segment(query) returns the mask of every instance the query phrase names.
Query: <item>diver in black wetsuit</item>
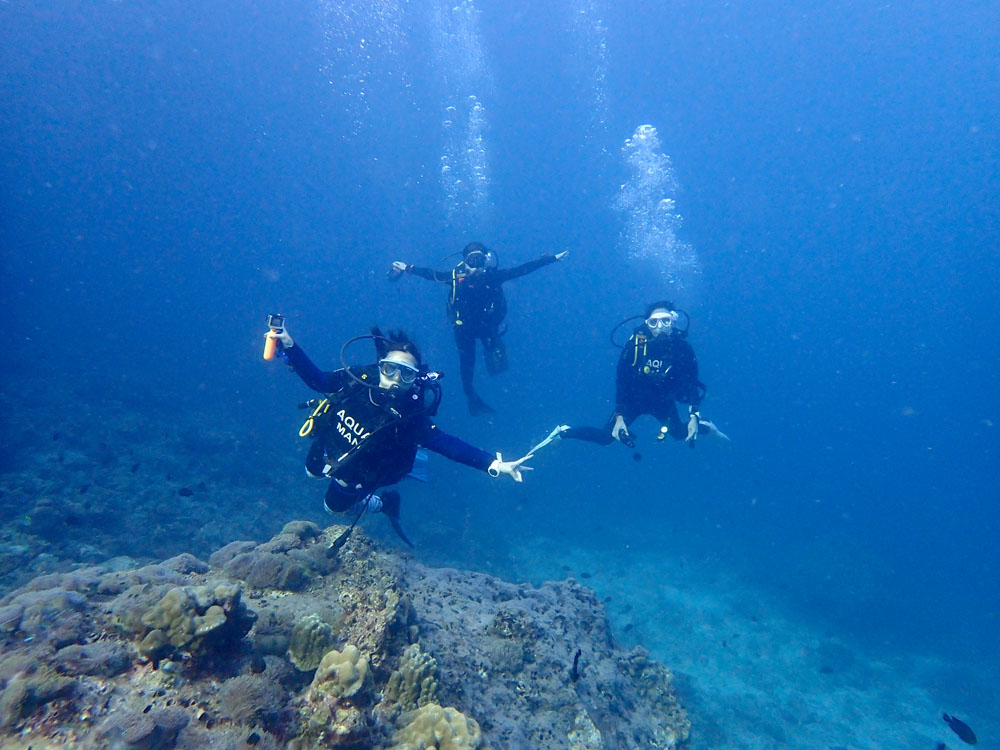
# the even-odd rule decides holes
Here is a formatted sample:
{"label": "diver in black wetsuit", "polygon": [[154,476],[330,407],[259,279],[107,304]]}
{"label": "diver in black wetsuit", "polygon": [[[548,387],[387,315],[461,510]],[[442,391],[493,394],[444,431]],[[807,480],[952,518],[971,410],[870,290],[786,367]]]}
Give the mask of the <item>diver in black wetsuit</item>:
{"label": "diver in black wetsuit", "polygon": [[[712,422],[701,418],[698,409],[706,389],[699,380],[697,360],[693,349],[686,339],[686,331],[678,328],[679,315],[671,302],[662,301],[648,307],[643,324],[637,327],[624,345],[618,362],[616,384],[616,409],[605,427],[564,427],[560,433],[563,438],[579,439],[606,445],[618,440],[629,447],[634,445],[629,428],[639,415],[650,414],[662,424],[656,439],[663,441],[668,435],[677,441],[684,440],[693,448],[699,434],[713,434],[724,439],[729,440]],[[677,410],[676,401],[690,406],[686,428],[682,423]]]}
{"label": "diver in black wetsuit", "polygon": [[279,355],[312,390],[325,394],[299,432],[314,439],[306,458],[306,472],[313,478],[331,480],[324,499],[329,512],[384,512],[403,541],[410,543],[399,525],[400,497],[394,489],[375,495],[378,489],[398,483],[412,471],[419,446],[458,462],[487,472],[495,478],[505,474],[520,483],[528,455],[516,461],[504,461],[499,453],[492,455],[438,429],[432,420],[441,396],[435,373],[428,372],[416,347],[401,330],[384,337],[378,328],[373,328],[370,338],[374,341],[378,358],[377,364],[333,371],[320,371],[283,327],[265,334],[280,343]]}
{"label": "diver in black wetsuit", "polygon": [[507,370],[507,361],[500,326],[507,312],[506,302],[502,288],[504,282],[526,275],[542,267],[563,259],[568,255],[568,251],[549,255],[509,269],[499,269],[493,252],[480,243],[472,242],[463,249],[461,261],[450,271],[441,272],[431,268],[417,267],[399,261],[393,262],[390,274],[410,273],[426,279],[449,284],[448,311],[459,353],[461,378],[471,414],[494,412],[475,392],[473,380],[477,339],[482,341],[487,372],[493,375]]}

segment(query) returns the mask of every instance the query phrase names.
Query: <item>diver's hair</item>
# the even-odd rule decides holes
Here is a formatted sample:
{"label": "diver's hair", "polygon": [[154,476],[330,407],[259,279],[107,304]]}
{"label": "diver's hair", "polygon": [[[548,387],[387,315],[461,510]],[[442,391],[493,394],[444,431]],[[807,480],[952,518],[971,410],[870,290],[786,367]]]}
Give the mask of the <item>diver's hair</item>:
{"label": "diver's hair", "polygon": [[673,302],[662,300],[653,303],[646,308],[644,317],[649,318],[652,313],[657,309],[665,309],[673,312],[675,309]]}
{"label": "diver's hair", "polygon": [[423,362],[418,347],[401,328],[384,335],[379,326],[374,326],[370,329],[379,361],[391,351],[406,351],[416,359],[418,366]]}
{"label": "diver's hair", "polygon": [[462,253],[463,258],[467,258],[472,252],[480,252],[485,255],[491,251],[486,246],[479,242],[471,242],[463,248]]}

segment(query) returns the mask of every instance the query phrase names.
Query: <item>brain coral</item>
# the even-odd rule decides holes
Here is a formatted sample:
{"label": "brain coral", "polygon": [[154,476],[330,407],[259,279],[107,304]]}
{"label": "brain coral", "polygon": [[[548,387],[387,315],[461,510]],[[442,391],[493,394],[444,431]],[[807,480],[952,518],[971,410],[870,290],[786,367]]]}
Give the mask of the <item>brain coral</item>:
{"label": "brain coral", "polygon": [[394,743],[389,750],[475,750],[480,747],[482,739],[480,727],[476,721],[467,717],[456,709],[433,704],[425,705],[408,716],[409,722],[394,735]]}

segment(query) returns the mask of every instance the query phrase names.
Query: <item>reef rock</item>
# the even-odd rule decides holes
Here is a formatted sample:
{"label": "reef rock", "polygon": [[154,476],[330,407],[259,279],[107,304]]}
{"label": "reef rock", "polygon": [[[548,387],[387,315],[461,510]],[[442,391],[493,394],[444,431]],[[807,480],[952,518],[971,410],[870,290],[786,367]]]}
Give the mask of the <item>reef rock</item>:
{"label": "reef rock", "polygon": [[687,739],[689,723],[674,694],[671,673],[638,648],[626,653],[614,645],[603,607],[590,590],[571,580],[532,587],[464,571],[428,568],[405,554],[379,547],[358,529],[335,558],[326,556],[330,543],[344,528],[295,522],[267,543],[233,542],[203,562],[190,555],[124,571],[120,561],[40,577],[0,599],[0,747],[15,748],[122,746],[163,750],[207,747],[409,749],[433,747],[475,750],[673,748]]}

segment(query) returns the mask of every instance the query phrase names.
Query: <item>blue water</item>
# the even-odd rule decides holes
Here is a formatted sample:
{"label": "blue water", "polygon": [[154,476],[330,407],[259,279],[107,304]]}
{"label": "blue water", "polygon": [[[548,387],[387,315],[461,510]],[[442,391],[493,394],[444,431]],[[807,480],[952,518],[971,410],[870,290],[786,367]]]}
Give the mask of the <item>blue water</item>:
{"label": "blue water", "polygon": [[[321,366],[335,368],[340,344],[373,323],[409,328],[431,360],[449,373],[440,425],[480,446],[513,454],[543,437],[556,423],[601,424],[610,412],[616,354],[607,337],[614,324],[663,296],[687,310],[708,396],[702,410],[732,437],[733,445],[652,446],[653,422],[637,424],[644,457],[638,464],[622,449],[570,444],[546,450],[523,487],[499,485],[435,457],[429,485],[415,490],[442,514],[412,523],[464,530],[454,550],[425,552],[476,567],[490,563],[483,539],[503,546],[532,533],[600,545],[603,529],[705,558],[776,596],[804,619],[871,645],[997,663],[998,562],[998,253],[1000,8],[994,3],[800,3],[468,2],[278,3],[12,2],[0,4],[0,102],[5,390],[27,376],[59,390],[86,382],[90,399],[113,393],[208,415],[259,442],[262,455],[301,451],[294,438],[304,388],[281,367],[259,358],[266,313],[284,311],[291,332]],[[474,238],[496,249],[504,266],[568,248],[567,261],[508,284],[511,372],[492,381],[478,368],[483,397],[501,411],[489,421],[466,415],[441,290],[414,278],[391,285],[384,274],[393,259],[429,266]],[[637,175],[625,144],[642,124],[655,127],[654,174]],[[672,200],[668,218],[631,215],[620,197],[630,183],[648,207]]]}

